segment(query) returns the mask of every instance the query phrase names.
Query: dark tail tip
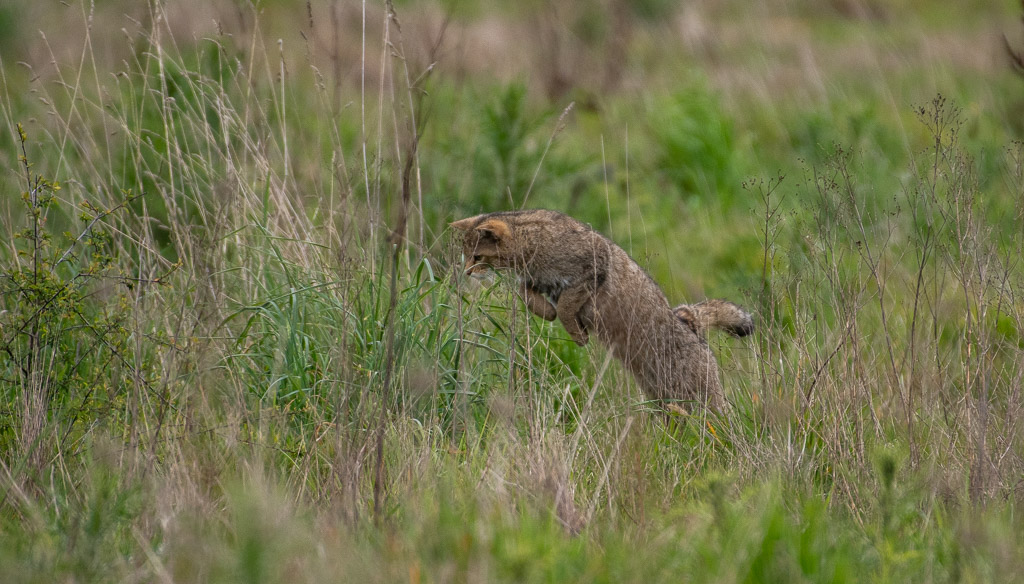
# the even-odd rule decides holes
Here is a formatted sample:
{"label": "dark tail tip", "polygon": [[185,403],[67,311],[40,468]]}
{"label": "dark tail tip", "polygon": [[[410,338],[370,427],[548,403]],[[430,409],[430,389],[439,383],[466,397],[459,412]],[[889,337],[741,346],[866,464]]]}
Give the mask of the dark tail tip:
{"label": "dark tail tip", "polygon": [[730,334],[737,337],[744,337],[750,335],[754,332],[755,328],[753,320],[748,314],[747,318],[741,322],[736,323],[732,323],[728,326],[724,327],[725,331]]}

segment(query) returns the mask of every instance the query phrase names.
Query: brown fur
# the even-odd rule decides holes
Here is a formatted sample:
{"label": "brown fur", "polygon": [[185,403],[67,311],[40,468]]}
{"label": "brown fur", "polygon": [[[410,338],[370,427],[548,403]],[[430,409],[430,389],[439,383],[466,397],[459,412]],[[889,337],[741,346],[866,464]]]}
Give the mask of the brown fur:
{"label": "brown fur", "polygon": [[[591,332],[611,348],[652,399],[664,402],[697,402],[719,410],[724,405],[716,361],[702,335],[707,326],[720,324],[707,303],[679,306],[675,313],[658,285],[624,250],[585,224],[563,214],[543,209],[484,214],[451,223],[464,233],[463,247],[468,275],[478,275],[490,268],[511,269],[519,278],[519,291],[531,311],[547,320],[559,319],[572,339],[580,345],[586,344]],[[751,329],[753,325],[738,329],[733,323],[733,331]]]}

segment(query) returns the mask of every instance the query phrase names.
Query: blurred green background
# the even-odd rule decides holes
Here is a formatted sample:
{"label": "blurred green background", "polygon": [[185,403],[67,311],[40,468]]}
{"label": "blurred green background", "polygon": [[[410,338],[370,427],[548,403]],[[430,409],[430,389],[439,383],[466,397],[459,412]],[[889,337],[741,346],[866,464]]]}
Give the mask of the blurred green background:
{"label": "blurred green background", "polygon": [[[0,226],[0,260],[0,582],[590,581],[797,582],[1015,582],[1024,566],[1021,477],[1024,473],[1024,75],[1013,58],[1024,54],[1024,7],[1015,1],[833,0],[579,1],[38,1],[9,0],[0,5]],[[672,303],[728,297],[754,312],[757,332],[748,340],[711,336],[730,408],[682,417],[661,412],[599,343],[577,348],[559,325],[528,316],[502,275],[483,285],[465,280],[449,222],[471,214],[524,207],[554,208],[584,220],[625,248],[662,285]]]}

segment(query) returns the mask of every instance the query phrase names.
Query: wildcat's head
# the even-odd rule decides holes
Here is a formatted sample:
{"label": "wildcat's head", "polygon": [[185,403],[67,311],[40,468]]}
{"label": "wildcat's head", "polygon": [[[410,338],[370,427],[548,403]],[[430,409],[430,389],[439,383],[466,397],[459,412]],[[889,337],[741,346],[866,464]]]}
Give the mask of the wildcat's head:
{"label": "wildcat's head", "polygon": [[465,260],[465,274],[479,278],[484,276],[489,269],[511,267],[510,255],[508,250],[511,228],[505,220],[485,215],[478,215],[451,223],[452,227],[464,232],[463,241],[463,252]]}

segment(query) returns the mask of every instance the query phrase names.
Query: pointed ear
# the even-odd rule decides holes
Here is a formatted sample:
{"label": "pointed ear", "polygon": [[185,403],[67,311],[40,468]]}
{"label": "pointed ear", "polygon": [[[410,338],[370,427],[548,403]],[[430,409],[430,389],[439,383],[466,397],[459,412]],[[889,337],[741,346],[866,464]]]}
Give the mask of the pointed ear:
{"label": "pointed ear", "polygon": [[482,216],[478,215],[476,216],[470,217],[463,219],[450,223],[450,226],[457,229],[462,231],[466,231],[470,229],[475,222]]}
{"label": "pointed ear", "polygon": [[490,219],[480,224],[476,229],[482,239],[488,238],[496,241],[500,241],[508,238],[511,231],[507,222],[497,219]]}

